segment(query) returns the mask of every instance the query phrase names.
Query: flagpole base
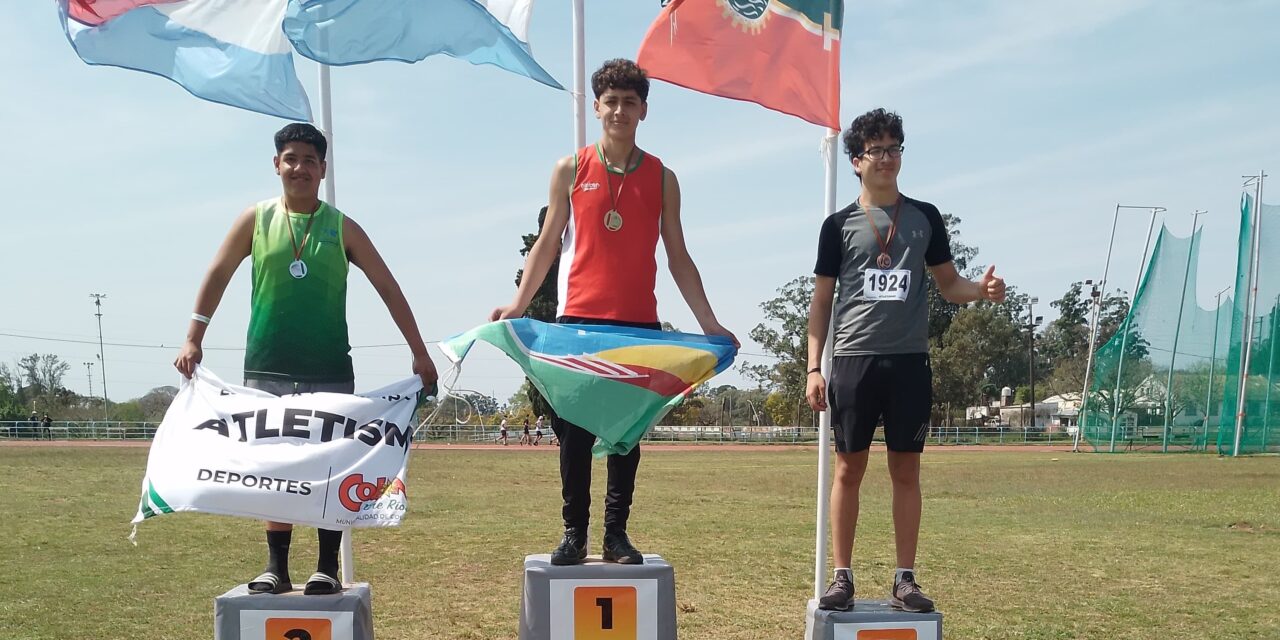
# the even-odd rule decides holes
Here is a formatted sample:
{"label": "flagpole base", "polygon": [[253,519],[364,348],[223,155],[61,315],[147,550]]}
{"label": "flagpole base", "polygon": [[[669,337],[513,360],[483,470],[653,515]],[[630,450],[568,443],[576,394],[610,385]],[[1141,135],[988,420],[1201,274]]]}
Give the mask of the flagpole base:
{"label": "flagpole base", "polygon": [[331,640],[374,640],[371,604],[371,590],[368,583],[345,584],[339,593],[328,595],[304,595],[299,583],[293,591],[276,595],[250,592],[244,583],[215,598],[214,640],[265,640],[279,638],[327,638]]}
{"label": "flagpole base", "polygon": [[674,570],[661,556],[649,554],[644,555],[644,564],[630,565],[605,563],[597,556],[588,557],[582,564],[570,566],[553,566],[547,553],[526,556],[519,629],[519,640],[560,640],[568,638],[607,638],[619,640],[676,640]]}
{"label": "flagpole base", "polygon": [[805,640],[835,640],[859,638],[882,638],[887,639],[910,638],[916,640],[942,640],[942,614],[938,611],[927,613],[911,613],[893,609],[887,600],[858,600],[851,611],[831,611],[819,609],[815,598],[807,604]]}

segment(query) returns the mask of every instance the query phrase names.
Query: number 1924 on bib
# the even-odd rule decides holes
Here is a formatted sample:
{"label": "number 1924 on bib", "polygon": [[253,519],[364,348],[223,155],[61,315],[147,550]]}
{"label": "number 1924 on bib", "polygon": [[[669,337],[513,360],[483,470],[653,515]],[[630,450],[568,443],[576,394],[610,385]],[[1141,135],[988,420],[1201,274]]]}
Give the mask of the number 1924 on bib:
{"label": "number 1924 on bib", "polygon": [[906,300],[910,292],[911,271],[904,269],[892,269],[888,270],[872,269],[865,269],[863,293],[865,299],[878,301],[883,300],[891,300],[902,301]]}

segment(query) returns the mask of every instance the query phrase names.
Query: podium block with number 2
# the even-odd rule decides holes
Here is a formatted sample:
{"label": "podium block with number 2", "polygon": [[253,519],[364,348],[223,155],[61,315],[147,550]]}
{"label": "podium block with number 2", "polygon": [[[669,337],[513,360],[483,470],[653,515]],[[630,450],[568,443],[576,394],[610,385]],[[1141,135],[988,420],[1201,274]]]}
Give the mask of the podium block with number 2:
{"label": "podium block with number 2", "polygon": [[278,595],[251,593],[246,585],[239,585],[214,599],[214,640],[373,640],[371,589],[367,583],[347,584],[338,594],[324,595],[303,595],[301,589]]}

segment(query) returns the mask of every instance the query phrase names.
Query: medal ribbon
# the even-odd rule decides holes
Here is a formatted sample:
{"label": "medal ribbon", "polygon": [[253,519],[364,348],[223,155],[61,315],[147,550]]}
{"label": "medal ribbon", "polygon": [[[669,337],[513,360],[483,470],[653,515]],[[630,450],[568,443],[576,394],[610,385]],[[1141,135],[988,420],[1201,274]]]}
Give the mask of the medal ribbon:
{"label": "medal ribbon", "polygon": [[895,208],[887,236],[887,240],[882,240],[876,224],[870,220],[870,207],[865,207],[866,214],[871,228],[881,249],[881,254],[885,256],[889,256],[889,245],[891,244],[895,234],[902,201],[902,196],[900,195],[895,205]]}
{"label": "medal ribbon", "polygon": [[611,199],[611,211],[618,213],[617,201],[616,198],[621,196],[632,158],[635,152],[634,146],[627,158],[623,168],[622,177],[618,188],[618,192],[616,197],[613,189],[611,179],[611,174],[608,170],[608,163],[606,158],[606,177],[607,185]]}
{"label": "medal ribbon", "polygon": [[309,238],[311,227],[319,208],[313,213],[309,215],[307,224],[304,230],[304,235],[301,246],[297,242],[291,219],[289,219],[289,209],[282,198],[281,206],[286,214],[286,221],[294,253],[294,262],[299,261],[302,253]]}

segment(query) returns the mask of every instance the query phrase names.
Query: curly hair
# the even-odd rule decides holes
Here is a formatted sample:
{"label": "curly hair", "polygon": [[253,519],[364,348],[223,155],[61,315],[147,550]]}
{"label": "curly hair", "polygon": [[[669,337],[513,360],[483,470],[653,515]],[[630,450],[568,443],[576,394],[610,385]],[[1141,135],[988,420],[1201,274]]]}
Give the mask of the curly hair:
{"label": "curly hair", "polygon": [[314,126],[307,123],[291,123],[277,132],[274,137],[274,142],[277,155],[283,152],[285,146],[291,142],[300,142],[311,144],[315,149],[320,159],[325,161],[327,150],[327,138]]}
{"label": "curly hair", "polygon": [[593,91],[597,100],[607,89],[626,90],[634,90],[643,102],[647,101],[647,97],[649,90],[649,81],[645,72],[634,62],[627,59],[619,58],[609,60],[604,63],[592,74],[591,81]]}
{"label": "curly hair", "polygon": [[881,108],[877,108],[854,119],[850,126],[844,133],[842,137],[846,153],[851,160],[855,160],[865,152],[867,141],[874,140],[886,135],[897,139],[900,145],[905,142],[902,119],[899,115]]}

